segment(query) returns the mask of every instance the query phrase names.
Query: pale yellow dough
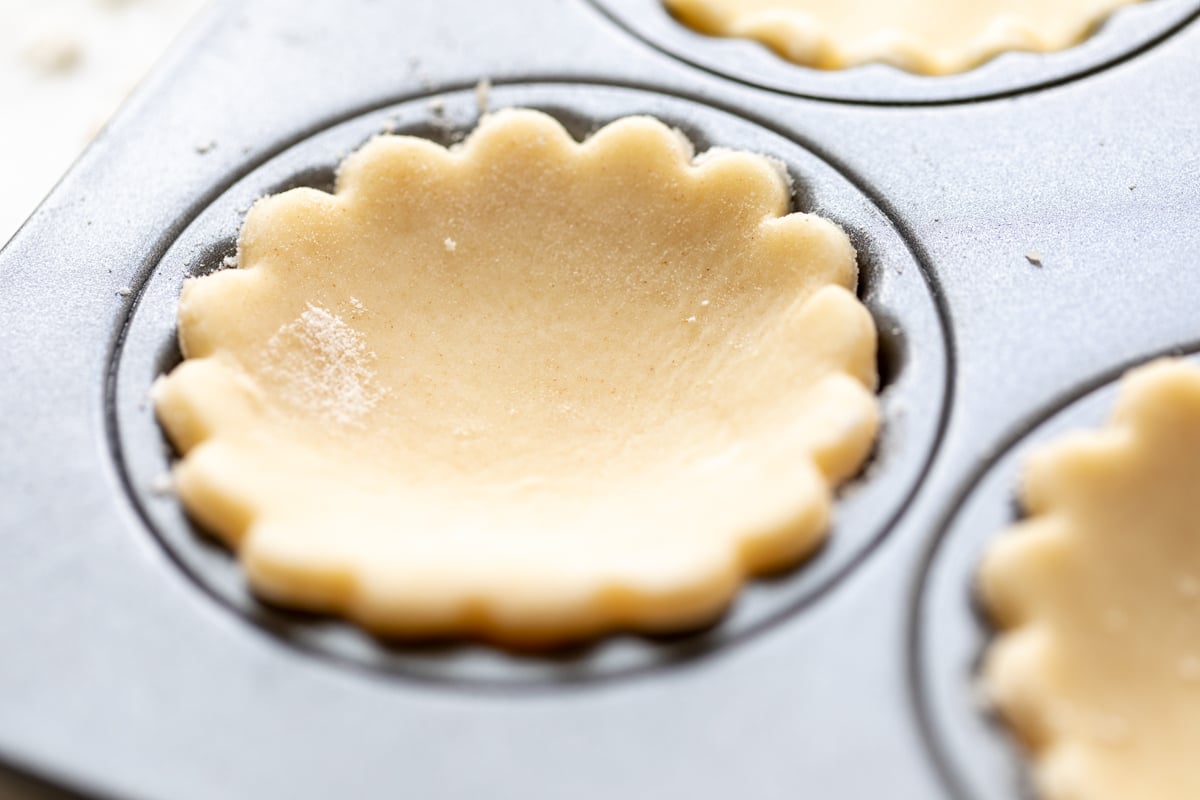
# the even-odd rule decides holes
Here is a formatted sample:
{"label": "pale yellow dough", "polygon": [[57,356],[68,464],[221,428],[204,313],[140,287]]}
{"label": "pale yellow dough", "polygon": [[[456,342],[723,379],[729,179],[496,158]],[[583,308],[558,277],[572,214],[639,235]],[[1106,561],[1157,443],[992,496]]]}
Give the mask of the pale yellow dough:
{"label": "pale yellow dough", "polygon": [[785,58],[798,64],[823,69],[840,69],[872,62],[885,62],[917,74],[940,75],[967,71],[1002,53],[1016,50],[1050,52],[1076,45],[1117,8],[1141,1],[1137,0],[882,0],[663,0],[681,21],[701,32],[719,36],[749,38],[764,43]]}
{"label": "pale yellow dough", "polygon": [[829,521],[832,486],[858,471],[871,449],[878,424],[874,325],[855,295],[856,253],[838,226],[808,214],[791,213],[784,169],[758,154],[714,151],[697,160],[684,136],[649,118],[623,118],[578,144],[549,115],[509,109],[485,118],[462,146],[448,150],[419,138],[381,135],[342,164],[335,195],[301,188],[256,203],[240,232],[240,267],[186,282],[180,300],[179,337],[186,360],[155,389],[159,418],[183,456],[175,471],[179,493],[193,517],[236,550],[255,590],[278,603],[345,615],[375,632],[404,637],[474,635],[515,644],[540,644],[589,637],[616,628],[663,631],[696,626],[722,612],[747,576],[792,565],[820,544]]}
{"label": "pale yellow dough", "polygon": [[985,689],[1034,755],[1036,786],[1044,800],[1190,800],[1200,797],[1200,769],[1195,758],[1200,745],[1200,366],[1164,359],[1126,375],[1112,421],[1101,430],[1076,434],[1038,450],[1027,464],[1022,495],[1029,518],[995,541],[980,572],[984,602],[1004,632],[990,648],[984,665]]}

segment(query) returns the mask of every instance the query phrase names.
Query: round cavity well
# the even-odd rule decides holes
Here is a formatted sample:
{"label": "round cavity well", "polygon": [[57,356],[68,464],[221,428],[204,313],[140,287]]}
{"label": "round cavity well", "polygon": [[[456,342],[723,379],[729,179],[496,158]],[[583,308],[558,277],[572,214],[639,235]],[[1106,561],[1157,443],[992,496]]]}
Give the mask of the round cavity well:
{"label": "round cavity well", "polygon": [[163,487],[173,457],[146,396],[154,379],[180,361],[175,335],[176,308],[182,279],[228,266],[244,214],[256,198],[302,184],[329,191],[339,160],[373,136],[385,131],[421,136],[447,145],[462,138],[478,121],[476,94],[469,90],[413,100],[364,114],[314,135],[258,166],[236,182],[188,225],[141,288],[118,353],[110,409],[122,467],[143,520],[185,574],[211,596],[271,634],[305,651],[347,663],[416,679],[503,686],[575,682],[640,672],[714,651],[785,619],[834,585],[886,534],[912,494],[932,455],[944,415],[949,356],[945,332],[924,271],[895,225],[844,175],[800,145],[739,117],[678,98],[608,86],[520,85],[493,88],[490,107],[531,107],[552,114],[578,139],[623,115],[650,114],[684,131],[700,152],[714,145],[763,153],[785,162],[795,182],[794,206],[834,219],[850,233],[860,255],[860,293],[879,325],[884,425],[876,452],[863,474],[842,488],[827,546],[800,567],[770,579],[749,582],[725,618],[705,631],[665,638],[614,636],[584,648],[546,656],[513,653],[469,643],[419,647],[382,642],[339,620],[290,612],[262,604],[248,589],[233,554],[193,526],[175,497]]}
{"label": "round cavity well", "polygon": [[928,740],[956,796],[976,800],[1011,800],[1015,797],[1032,798],[1020,750],[997,716],[988,707],[976,680],[984,653],[995,632],[986,620],[977,600],[976,577],[988,545],[1022,517],[1017,495],[1020,475],[1031,451],[1070,432],[1101,429],[1112,413],[1122,373],[1138,365],[1130,364],[1073,394],[1018,432],[997,456],[981,466],[951,511],[933,543],[912,611],[913,645],[910,661],[921,720]]}
{"label": "round cavity well", "polygon": [[1120,8],[1079,45],[1051,53],[1009,52],[964,73],[934,77],[917,75],[883,64],[871,64],[839,70],[819,70],[791,63],[758,42],[745,39],[713,37],[696,32],[674,18],[660,0],[592,0],[608,16],[643,41],[688,64],[746,84],[807,98],[870,104],[940,104],[992,98],[1038,89],[1089,75],[1120,62],[1152,46],[1189,23],[1200,11],[1198,0],[1153,0]]}

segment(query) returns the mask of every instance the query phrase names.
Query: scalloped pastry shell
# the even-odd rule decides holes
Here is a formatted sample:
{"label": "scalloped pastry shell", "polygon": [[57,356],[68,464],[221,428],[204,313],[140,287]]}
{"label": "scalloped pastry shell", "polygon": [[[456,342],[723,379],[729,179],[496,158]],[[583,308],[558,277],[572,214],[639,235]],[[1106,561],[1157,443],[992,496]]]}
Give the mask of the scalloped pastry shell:
{"label": "scalloped pastry shell", "polygon": [[1130,372],[1123,380],[1113,420],[1101,430],[1074,434],[1034,452],[1027,465],[1021,497],[1030,517],[994,542],[980,574],[984,603],[1004,633],[991,645],[985,661],[984,688],[1033,754],[1035,785],[1046,800],[1189,800],[1200,796],[1200,772],[1194,758],[1200,743],[1200,366],[1167,359]]}
{"label": "scalloped pastry shell", "polygon": [[793,565],[820,544],[828,524],[832,486],[859,470],[872,446],[878,424],[874,325],[855,295],[855,253],[845,233],[824,218],[789,212],[789,185],[780,166],[759,155],[715,150],[696,160],[686,138],[651,118],[626,117],[577,144],[552,117],[512,109],[487,117],[461,146],[448,150],[416,137],[378,136],[344,162],[334,194],[296,188],[254,206],[240,234],[240,267],[185,282],[179,305],[179,338],[186,360],[155,389],[158,417],[183,456],[175,471],[180,496],[193,517],[235,549],[256,592],[282,604],[345,615],[375,632],[402,637],[478,636],[523,646],[579,639],[619,628],[661,632],[700,625],[723,611],[746,576]]}
{"label": "scalloped pastry shell", "polygon": [[913,0],[905,3],[892,0],[842,0],[834,3],[821,0],[664,0],[668,8],[683,22],[698,31],[715,36],[746,38],[761,42],[786,59],[805,66],[829,70],[842,69],[872,62],[884,62],[917,74],[942,75],[965,72],[1007,51],[1053,52],[1080,43],[1116,9],[1142,0]]}

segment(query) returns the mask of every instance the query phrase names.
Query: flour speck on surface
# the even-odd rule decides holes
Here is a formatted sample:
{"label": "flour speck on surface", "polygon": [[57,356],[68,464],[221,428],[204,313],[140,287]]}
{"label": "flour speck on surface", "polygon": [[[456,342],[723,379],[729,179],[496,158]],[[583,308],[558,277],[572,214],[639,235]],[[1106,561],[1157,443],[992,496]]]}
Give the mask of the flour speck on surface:
{"label": "flour speck on surface", "polygon": [[27,43],[24,50],[24,55],[28,63],[44,74],[51,75],[68,72],[78,66],[83,54],[82,44],[74,32],[69,29],[48,28],[37,32]]}
{"label": "flour speck on surface", "polygon": [[267,343],[265,373],[282,387],[288,401],[308,411],[320,413],[341,424],[356,425],[374,408],[385,392],[377,383],[373,366],[377,359],[376,354],[367,348],[365,337],[340,317],[321,307],[309,304],[306,309],[296,320],[281,327]]}
{"label": "flour speck on surface", "polygon": [[475,95],[477,110],[480,116],[487,114],[489,106],[492,84],[489,78],[483,77],[477,83],[475,89]]}
{"label": "flour speck on surface", "polygon": [[159,496],[172,496],[175,492],[174,479],[170,473],[166,472],[156,475],[149,487],[152,494]]}

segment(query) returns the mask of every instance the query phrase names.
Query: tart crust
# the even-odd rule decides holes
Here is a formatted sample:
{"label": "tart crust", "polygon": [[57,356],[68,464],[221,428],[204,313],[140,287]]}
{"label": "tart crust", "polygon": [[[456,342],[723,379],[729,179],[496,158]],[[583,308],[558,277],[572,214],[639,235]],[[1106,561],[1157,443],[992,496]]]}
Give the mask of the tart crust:
{"label": "tart crust", "polygon": [[787,171],[759,154],[715,150],[696,158],[685,136],[648,117],[621,118],[579,144],[550,116],[526,109],[488,115],[462,144],[449,150],[417,137],[379,136],[344,161],[334,194],[298,188],[256,203],[240,231],[239,266],[185,282],[179,303],[179,340],[186,360],[154,390],[159,419],[182,456],[174,471],[179,494],[193,518],[235,550],[255,591],[280,604],[345,616],[379,634],[409,638],[476,636],[514,645],[544,645],[588,638],[617,628],[657,633],[700,626],[722,613],[746,577],[795,565],[821,543],[829,523],[833,486],[857,472],[871,451],[878,425],[874,322],[855,296],[856,255],[845,233],[826,219],[789,211]]}
{"label": "tart crust", "polygon": [[1027,464],[1021,496],[1029,517],[995,541],[984,561],[980,576],[984,603],[1003,633],[992,644],[985,659],[984,686],[989,697],[1033,755],[1035,785],[1046,800],[1170,800],[1200,797],[1200,774],[1194,762],[1200,726],[1200,368],[1188,362],[1163,360],[1133,371],[1123,379],[1115,412],[1106,428],[1070,435],[1035,452]]}
{"label": "tart crust", "polygon": [[965,72],[1007,51],[1050,52],[1065,49],[1082,41],[1116,9],[1141,0],[912,0],[843,0],[837,3],[820,0],[664,0],[668,8],[684,23],[702,33],[724,37],[747,38],[761,42],[786,59],[804,66],[834,70],[880,61],[917,74],[942,75]]}

